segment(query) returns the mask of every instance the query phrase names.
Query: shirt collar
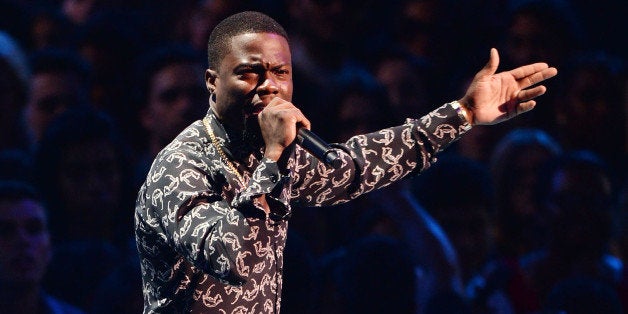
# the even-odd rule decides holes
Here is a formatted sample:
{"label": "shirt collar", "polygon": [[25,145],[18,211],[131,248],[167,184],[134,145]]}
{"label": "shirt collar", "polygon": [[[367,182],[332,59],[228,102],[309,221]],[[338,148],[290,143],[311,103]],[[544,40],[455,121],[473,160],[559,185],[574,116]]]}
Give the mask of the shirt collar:
{"label": "shirt collar", "polygon": [[228,157],[240,161],[246,161],[250,155],[254,154],[256,158],[261,159],[263,154],[262,152],[262,148],[256,148],[244,141],[240,133],[222,124],[217,117],[213,110],[211,105],[206,116],[209,120],[209,124],[222,149]]}

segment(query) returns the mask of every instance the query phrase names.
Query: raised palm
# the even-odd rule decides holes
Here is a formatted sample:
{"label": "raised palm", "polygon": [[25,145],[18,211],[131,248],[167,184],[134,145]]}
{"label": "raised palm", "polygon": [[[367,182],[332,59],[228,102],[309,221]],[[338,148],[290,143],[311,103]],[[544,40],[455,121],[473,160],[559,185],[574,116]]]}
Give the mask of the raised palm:
{"label": "raised palm", "polygon": [[495,124],[509,119],[517,115],[533,109],[536,104],[535,98],[546,93],[546,86],[536,84],[557,75],[557,69],[549,66],[545,63],[535,63],[519,67],[509,71],[495,73],[499,64],[499,56],[497,50],[492,47],[488,63],[476,74],[465,95],[460,101],[472,115],[473,124]]}

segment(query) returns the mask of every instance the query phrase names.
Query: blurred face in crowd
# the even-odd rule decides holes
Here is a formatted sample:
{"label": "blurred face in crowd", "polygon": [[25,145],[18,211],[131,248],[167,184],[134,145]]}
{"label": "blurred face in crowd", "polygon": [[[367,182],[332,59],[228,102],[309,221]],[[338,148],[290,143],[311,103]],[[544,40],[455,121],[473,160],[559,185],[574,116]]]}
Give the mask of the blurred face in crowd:
{"label": "blurred face in crowd", "polygon": [[[510,26],[507,30],[507,38],[505,50],[505,54],[509,57],[514,64],[525,64],[542,60],[551,64],[559,64],[564,61],[570,46],[574,44],[570,40],[571,37],[567,30],[561,29],[567,24],[561,24],[557,22],[560,17],[556,16],[550,17],[553,13],[541,12],[518,12],[512,19]],[[546,17],[545,13],[551,15]],[[549,29],[553,31],[546,31]]]}
{"label": "blurred face in crowd", "polygon": [[38,142],[41,138],[45,130],[52,120],[61,113],[70,107],[79,104],[79,83],[73,75],[58,73],[40,73],[34,75],[31,79],[31,85],[29,99],[25,111],[25,119],[28,127],[34,140]]}
{"label": "blurred face in crowd", "polygon": [[61,6],[63,14],[74,24],[82,24],[86,22],[90,16],[93,11],[96,4],[96,0],[63,0]]}
{"label": "blurred face in crowd", "polygon": [[211,32],[219,22],[228,16],[238,11],[238,7],[244,2],[240,0],[200,0],[194,9],[190,18],[187,23],[188,28],[187,28],[190,38],[190,42],[195,49],[201,50],[206,49],[207,41]]}
{"label": "blurred face in crowd", "polygon": [[548,205],[554,216],[553,225],[554,232],[553,236],[557,248],[564,252],[578,253],[597,252],[604,248],[610,226],[609,208],[611,195],[611,182],[605,175],[588,170],[580,169],[562,169],[553,174],[550,197]]}
{"label": "blurred face in crowd", "polygon": [[40,282],[44,274],[51,255],[51,244],[46,222],[45,210],[41,204],[31,200],[25,199],[17,201],[0,201],[0,284],[5,287],[29,286]]}
{"label": "blurred face in crowd", "polygon": [[327,41],[333,41],[337,39],[339,31],[342,27],[343,22],[346,21],[346,4],[338,0],[301,0],[297,1],[288,1],[288,12],[295,21],[300,21],[299,26],[304,28],[304,32],[312,38]]}
{"label": "blurred face in crowd", "polygon": [[198,72],[201,68],[191,63],[175,63],[167,66],[156,72],[151,81],[148,97],[148,104],[142,114],[142,122],[144,127],[163,144],[167,143],[173,139],[194,120],[202,118],[207,108],[207,96]]}
{"label": "blurred face in crowd", "polygon": [[85,231],[85,235],[99,236],[110,232],[110,225],[114,212],[120,208],[122,195],[121,186],[122,177],[121,166],[116,156],[116,151],[112,143],[106,140],[74,144],[64,148],[63,157],[60,161],[57,181],[61,192],[62,201],[69,214],[75,217],[81,217],[81,226],[68,226],[68,228],[80,228]]}
{"label": "blurred face in crowd", "polygon": [[206,81],[209,89],[215,90],[216,101],[213,109],[218,117],[224,124],[241,131],[247,125],[257,125],[257,115],[273,98],[278,97],[291,102],[293,89],[291,55],[287,40],[280,35],[269,33],[246,33],[234,37],[231,42],[231,50],[225,55],[217,69],[209,69],[206,74]]}

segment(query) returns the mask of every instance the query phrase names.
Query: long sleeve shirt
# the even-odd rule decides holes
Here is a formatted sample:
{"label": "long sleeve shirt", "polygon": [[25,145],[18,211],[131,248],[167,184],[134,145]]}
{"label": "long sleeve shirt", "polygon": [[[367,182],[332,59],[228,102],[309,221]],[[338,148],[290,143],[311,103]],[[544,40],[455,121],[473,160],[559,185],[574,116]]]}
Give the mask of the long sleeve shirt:
{"label": "long sleeve shirt", "polygon": [[[137,198],[135,214],[135,231],[142,272],[145,313],[279,313],[280,309],[284,250],[289,218],[293,207],[333,205],[348,201],[368,192],[388,185],[412,173],[419,173],[437,160],[435,155],[465,132],[470,127],[451,102],[418,119],[409,119],[402,125],[367,134],[354,136],[345,143],[332,145],[343,161],[338,170],[327,166],[298,146],[294,146],[286,167],[281,172],[277,162],[263,157],[260,151],[245,151],[232,139],[210,109],[204,121],[194,122],[157,155]],[[271,209],[268,216],[255,200],[263,193]]]}

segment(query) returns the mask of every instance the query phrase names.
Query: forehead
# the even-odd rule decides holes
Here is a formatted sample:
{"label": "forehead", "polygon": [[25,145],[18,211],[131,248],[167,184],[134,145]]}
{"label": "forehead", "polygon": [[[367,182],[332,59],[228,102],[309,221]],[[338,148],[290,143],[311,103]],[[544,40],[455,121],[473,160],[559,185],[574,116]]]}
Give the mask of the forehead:
{"label": "forehead", "polygon": [[162,68],[155,73],[151,81],[151,87],[156,88],[167,87],[173,85],[191,85],[193,84],[202,85],[202,73],[198,70],[202,68],[195,65],[197,64],[181,62],[183,63],[176,63],[168,65]]}
{"label": "forehead", "polygon": [[274,64],[291,64],[291,55],[289,45],[286,39],[280,35],[272,33],[245,33],[232,37],[229,48],[230,47],[222,61],[222,65],[235,62],[260,62]]}

